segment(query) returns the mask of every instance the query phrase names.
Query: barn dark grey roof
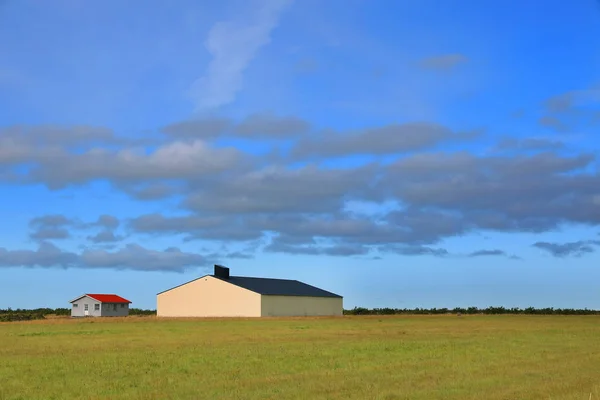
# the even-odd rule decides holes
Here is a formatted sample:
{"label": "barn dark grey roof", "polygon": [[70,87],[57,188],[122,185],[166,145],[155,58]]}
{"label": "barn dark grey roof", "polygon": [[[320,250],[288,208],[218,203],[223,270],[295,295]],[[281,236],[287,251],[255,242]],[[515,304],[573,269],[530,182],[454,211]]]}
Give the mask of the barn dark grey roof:
{"label": "barn dark grey roof", "polygon": [[228,268],[215,265],[215,274],[209,275],[205,275],[201,277],[177,286],[159,293],[160,294],[192,282],[199,279],[209,276],[213,277],[262,295],[295,296],[318,297],[331,297],[342,298],[342,296],[336,294],[296,280],[250,277],[234,276],[230,276]]}
{"label": "barn dark grey roof", "polygon": [[231,276],[227,279],[225,279],[213,275],[212,276],[248,290],[264,295],[297,296],[320,297],[343,297],[333,293],[307,284],[296,280],[292,280],[265,278]]}

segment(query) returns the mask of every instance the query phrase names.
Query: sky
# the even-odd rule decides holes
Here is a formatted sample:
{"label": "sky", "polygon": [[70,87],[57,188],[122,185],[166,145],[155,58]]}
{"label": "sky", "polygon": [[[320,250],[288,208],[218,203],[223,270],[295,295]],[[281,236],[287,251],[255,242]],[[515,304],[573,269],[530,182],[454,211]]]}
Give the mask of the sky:
{"label": "sky", "polygon": [[344,307],[567,307],[600,309],[600,178],[598,162],[600,123],[600,2],[594,0],[509,2],[493,0],[379,0],[304,0],[144,1],[0,0],[0,308],[69,307],[69,300],[83,293],[116,293],[133,301],[132,307],[156,308],[156,293],[211,272],[214,264],[228,265],[232,275],[297,279],[344,296]]}

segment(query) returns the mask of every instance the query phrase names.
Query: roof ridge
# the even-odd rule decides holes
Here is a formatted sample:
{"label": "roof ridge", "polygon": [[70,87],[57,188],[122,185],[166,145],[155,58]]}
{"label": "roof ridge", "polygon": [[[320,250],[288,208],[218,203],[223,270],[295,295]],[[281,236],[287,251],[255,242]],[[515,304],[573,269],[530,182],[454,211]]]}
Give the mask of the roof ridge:
{"label": "roof ridge", "polygon": [[239,276],[235,275],[234,277],[233,275],[229,277],[232,278],[238,278],[255,279],[259,279],[266,280],[264,279],[273,280],[294,281],[302,283],[303,282],[293,279],[277,278],[259,277],[243,276]]}

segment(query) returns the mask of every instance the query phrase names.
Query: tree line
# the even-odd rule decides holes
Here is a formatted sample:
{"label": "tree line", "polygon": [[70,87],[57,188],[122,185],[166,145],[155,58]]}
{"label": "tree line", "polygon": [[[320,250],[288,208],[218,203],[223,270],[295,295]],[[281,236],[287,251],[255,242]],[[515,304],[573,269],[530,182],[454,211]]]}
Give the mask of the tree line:
{"label": "tree line", "polygon": [[464,308],[458,307],[450,309],[448,308],[417,308],[411,309],[405,308],[401,309],[397,308],[374,308],[370,309],[362,307],[357,307],[348,310],[344,310],[344,315],[398,315],[402,314],[411,315],[431,315],[450,314],[465,315],[484,314],[490,315],[507,314],[547,315],[600,315],[600,310],[561,308],[536,308],[532,307],[522,308],[515,307],[511,308],[501,307],[489,307],[485,308],[471,307]]}
{"label": "tree line", "polygon": [[[20,321],[46,319],[46,316],[50,315],[63,316],[71,316],[71,308],[47,308],[25,309],[14,309],[8,308],[6,309],[0,309],[0,322]],[[129,311],[129,315],[156,315],[156,310],[148,310],[136,308],[131,308]]]}
{"label": "tree line", "polygon": [[[438,315],[447,314],[466,315],[485,314],[489,315],[510,314],[543,315],[600,315],[600,310],[584,309],[556,308],[536,308],[532,307],[522,308],[489,307],[485,308],[470,307],[464,308],[458,307],[450,309],[448,308],[416,308],[412,309],[404,308],[374,308],[354,307],[356,308],[343,310],[343,315]],[[9,308],[7,309],[0,309],[0,322],[45,319],[47,315],[66,316],[70,316],[71,310],[68,308],[57,308],[13,309]],[[156,315],[156,310],[147,309],[131,308],[128,315],[140,316],[145,315]]]}

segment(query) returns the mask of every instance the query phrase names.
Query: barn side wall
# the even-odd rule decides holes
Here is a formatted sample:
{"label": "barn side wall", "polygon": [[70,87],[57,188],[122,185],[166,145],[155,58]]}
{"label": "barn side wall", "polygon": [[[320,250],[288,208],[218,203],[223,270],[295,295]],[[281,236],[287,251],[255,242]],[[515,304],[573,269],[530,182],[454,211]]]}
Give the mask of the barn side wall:
{"label": "barn side wall", "polygon": [[261,315],[266,317],[273,316],[341,316],[343,313],[343,298],[331,297],[316,297],[294,296],[279,296],[263,295],[261,300]]}
{"label": "barn side wall", "polygon": [[255,293],[210,276],[206,276],[157,295],[157,316],[162,317],[261,317],[261,296]]}

